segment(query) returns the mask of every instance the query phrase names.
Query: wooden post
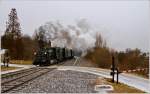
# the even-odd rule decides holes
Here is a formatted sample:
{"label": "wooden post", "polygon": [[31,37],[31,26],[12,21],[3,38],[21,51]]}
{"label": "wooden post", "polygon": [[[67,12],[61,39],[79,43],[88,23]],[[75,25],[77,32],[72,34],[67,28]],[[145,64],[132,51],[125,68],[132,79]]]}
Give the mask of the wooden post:
{"label": "wooden post", "polygon": [[117,68],[117,83],[118,85],[119,75],[119,70]]}
{"label": "wooden post", "polygon": [[112,56],[112,81],[114,84],[114,79],[115,71],[115,67],[114,56]]}

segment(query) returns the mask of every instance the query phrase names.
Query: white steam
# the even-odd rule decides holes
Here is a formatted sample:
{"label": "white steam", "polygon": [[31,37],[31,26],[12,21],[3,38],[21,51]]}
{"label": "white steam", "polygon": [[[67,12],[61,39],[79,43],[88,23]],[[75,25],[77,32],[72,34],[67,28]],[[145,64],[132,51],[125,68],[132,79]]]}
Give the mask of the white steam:
{"label": "white steam", "polygon": [[36,31],[40,31],[41,30],[45,32],[44,36],[45,36],[47,41],[50,40],[51,40],[52,46],[65,47],[77,50],[84,51],[85,51],[94,47],[95,46],[96,36],[96,31],[95,31],[91,29],[89,24],[88,23],[85,19],[81,19],[83,20],[78,21],[76,25],[64,25],[59,22],[48,22],[44,25],[40,26],[38,30]]}

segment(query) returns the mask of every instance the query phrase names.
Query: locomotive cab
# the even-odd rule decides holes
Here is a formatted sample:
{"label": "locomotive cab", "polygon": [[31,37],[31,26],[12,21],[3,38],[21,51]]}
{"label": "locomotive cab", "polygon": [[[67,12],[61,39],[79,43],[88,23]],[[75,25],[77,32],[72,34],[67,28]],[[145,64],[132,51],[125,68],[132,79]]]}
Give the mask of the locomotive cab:
{"label": "locomotive cab", "polygon": [[52,48],[47,48],[47,58],[49,62],[49,64],[53,64],[57,62],[56,57],[56,48],[52,47],[54,48],[50,47]]}

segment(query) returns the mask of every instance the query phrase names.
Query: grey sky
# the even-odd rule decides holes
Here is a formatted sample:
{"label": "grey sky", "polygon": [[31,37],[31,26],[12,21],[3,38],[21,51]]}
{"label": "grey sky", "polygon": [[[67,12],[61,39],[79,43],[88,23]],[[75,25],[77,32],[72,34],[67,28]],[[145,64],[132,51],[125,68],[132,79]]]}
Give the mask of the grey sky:
{"label": "grey sky", "polygon": [[139,48],[143,50],[144,51],[148,51],[149,49],[149,43],[150,21],[150,4],[148,0],[139,0],[135,1],[133,0],[129,1],[125,0],[120,1],[116,0],[112,1],[80,1],[33,1],[26,0],[23,1],[15,0],[12,1],[10,0],[3,1],[5,0],[1,1],[0,2],[0,31],[4,31],[5,29],[5,22],[7,21],[11,8],[16,8],[21,25],[22,31],[25,35],[26,34],[32,35],[35,29],[44,24],[45,22],[58,20],[62,23],[67,24],[73,24],[80,19],[84,18],[88,20],[88,21],[92,26],[94,28],[98,28],[98,29],[106,39],[108,43],[108,47],[109,46],[117,50],[123,50],[127,48]]}

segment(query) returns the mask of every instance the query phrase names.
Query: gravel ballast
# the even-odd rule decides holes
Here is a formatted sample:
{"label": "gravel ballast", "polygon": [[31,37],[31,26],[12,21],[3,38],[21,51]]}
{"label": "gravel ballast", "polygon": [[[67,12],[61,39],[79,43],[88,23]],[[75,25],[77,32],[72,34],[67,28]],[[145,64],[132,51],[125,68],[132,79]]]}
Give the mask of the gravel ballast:
{"label": "gravel ballast", "polygon": [[69,70],[63,71],[65,70],[54,70],[36,79],[25,84],[21,87],[19,87],[13,91],[10,92],[16,93],[20,92],[21,93],[94,93],[95,80],[98,76],[93,74],[81,72],[78,72]]}

